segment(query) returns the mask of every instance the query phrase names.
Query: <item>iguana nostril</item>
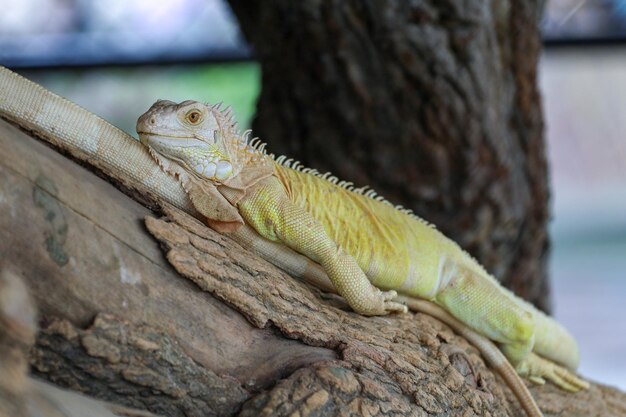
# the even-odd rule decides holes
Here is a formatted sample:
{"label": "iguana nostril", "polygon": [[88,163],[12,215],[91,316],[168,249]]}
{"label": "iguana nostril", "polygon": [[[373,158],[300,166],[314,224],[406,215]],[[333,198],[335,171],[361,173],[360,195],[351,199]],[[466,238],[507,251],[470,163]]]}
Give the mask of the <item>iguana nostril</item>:
{"label": "iguana nostril", "polygon": [[149,122],[151,125],[155,125],[156,123],[156,119],[153,115],[149,120]]}

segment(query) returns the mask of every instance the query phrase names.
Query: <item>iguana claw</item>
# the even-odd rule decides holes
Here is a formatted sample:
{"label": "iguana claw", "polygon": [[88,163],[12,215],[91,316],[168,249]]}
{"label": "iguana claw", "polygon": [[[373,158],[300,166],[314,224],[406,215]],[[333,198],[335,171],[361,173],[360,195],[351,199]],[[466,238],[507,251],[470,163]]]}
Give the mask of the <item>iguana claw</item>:
{"label": "iguana claw", "polygon": [[407,306],[399,302],[393,301],[397,296],[397,292],[393,290],[389,291],[385,291],[381,292],[384,302],[384,308],[387,313],[405,313],[408,311]]}
{"label": "iguana claw", "polygon": [[386,315],[392,313],[407,313],[407,307],[403,304],[392,300],[397,297],[397,292],[393,290],[389,291],[383,291],[371,285],[371,294],[366,304],[363,303],[358,306],[353,306],[360,314],[370,316]]}

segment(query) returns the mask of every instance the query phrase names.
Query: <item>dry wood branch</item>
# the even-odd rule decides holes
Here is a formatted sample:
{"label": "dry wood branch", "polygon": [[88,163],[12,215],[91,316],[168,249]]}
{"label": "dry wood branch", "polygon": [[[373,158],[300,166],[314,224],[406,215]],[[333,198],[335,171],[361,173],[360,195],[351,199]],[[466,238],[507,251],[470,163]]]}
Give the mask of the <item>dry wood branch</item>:
{"label": "dry wood branch", "polygon": [[[401,316],[367,318],[354,314],[334,296],[329,296],[287,277],[272,268],[255,269],[251,264],[255,260],[238,258],[238,246],[225,240],[193,218],[175,208],[167,208],[165,219],[146,218],[147,229],[163,244],[169,260],[179,273],[238,310],[259,327],[272,325],[284,335],[308,344],[330,348],[338,353],[338,360],[318,363],[294,373],[270,390],[245,403],[242,415],[290,415],[295,412],[305,415],[314,411],[326,416],[352,412],[367,415],[464,415],[469,412],[478,415],[523,415],[511,394],[484,364],[475,349],[445,326],[429,316],[408,314]],[[552,386],[534,387],[533,392],[542,408],[554,414],[565,413],[569,416],[584,416],[591,411],[603,410],[599,415],[625,415],[626,397],[618,391],[599,386],[574,395],[565,393]],[[232,274],[232,264],[249,274]],[[224,250],[216,250],[216,238]]]}
{"label": "dry wood branch", "polygon": [[[207,371],[214,375],[203,395],[215,401],[196,408],[206,414],[233,414],[244,399],[278,379],[311,362],[334,357],[334,352],[301,344],[276,335],[272,329],[256,329],[238,313],[179,277],[163,258],[157,244],[145,231],[142,219],[150,212],[124,196],[112,186],[5,123],[0,121],[0,252],[4,266],[11,267],[27,282],[40,309],[43,330],[33,356],[39,375],[69,386],[80,386],[85,393],[131,405],[142,401],[142,397],[133,397],[131,389],[116,389],[129,383],[122,374],[123,369],[109,369],[108,359],[95,356],[82,344],[82,331],[104,334],[114,332],[130,333],[136,326],[153,335],[160,335],[159,346],[177,345],[191,367],[188,374],[174,382],[181,391],[188,391],[184,380]],[[117,349],[147,366],[156,358],[142,357],[123,343],[109,340],[111,350]],[[99,329],[101,313],[115,316],[119,322],[112,331]],[[144,381],[136,381],[135,393],[151,388],[160,391],[163,381],[155,377],[153,387]],[[173,398],[171,407],[162,400],[159,406],[169,412],[175,406],[183,414],[182,400]],[[156,402],[147,397],[144,406],[151,407]],[[79,334],[79,339],[67,336],[75,333]],[[241,250],[240,256],[250,256]],[[84,383],[89,377],[91,384]]]}
{"label": "dry wood branch", "polygon": [[[350,312],[341,301],[299,282],[183,213],[169,209],[167,219],[153,219],[149,212],[100,179],[0,121],[0,251],[3,263],[26,281],[41,312],[42,329],[29,358],[37,375],[93,396],[169,415],[431,415],[522,415],[508,391],[479,358],[476,350],[442,324],[424,315],[365,318]],[[571,416],[604,415],[626,416],[626,395],[595,384],[589,391],[570,396],[550,386],[532,389],[548,416],[563,413]],[[172,269],[142,224],[147,215],[146,225],[166,249],[167,259],[186,280]]]}
{"label": "dry wood branch", "polygon": [[32,380],[27,377],[28,369],[28,351],[35,340],[36,326],[35,307],[23,281],[10,269],[3,269],[0,273],[0,376],[0,417],[26,417],[30,416],[49,417],[82,417],[86,415],[94,417],[159,417],[147,412],[94,400],[66,390],[62,390],[44,382]]}

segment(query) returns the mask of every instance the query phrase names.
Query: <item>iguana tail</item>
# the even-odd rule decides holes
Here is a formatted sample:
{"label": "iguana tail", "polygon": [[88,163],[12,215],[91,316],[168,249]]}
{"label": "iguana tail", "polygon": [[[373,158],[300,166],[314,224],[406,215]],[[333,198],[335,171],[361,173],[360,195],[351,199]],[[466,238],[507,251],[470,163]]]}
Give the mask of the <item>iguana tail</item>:
{"label": "iguana tail", "polygon": [[427,314],[436,318],[452,328],[455,332],[467,339],[470,343],[476,347],[484,358],[500,375],[505,380],[507,385],[512,391],[529,417],[543,417],[542,413],[535,401],[530,392],[513,367],[500,350],[496,347],[492,341],[476,332],[454,317],[444,309],[431,302],[411,297],[399,296],[397,300],[406,304],[410,310]]}
{"label": "iguana tail", "polygon": [[[543,417],[542,413],[532,396],[529,390],[503,353],[496,347],[492,341],[473,330],[446,311],[432,302],[408,296],[398,296],[396,300],[406,304],[410,310],[430,315],[440,320],[466,339],[478,349],[488,363],[500,374],[516,397],[529,417]],[[286,247],[264,239],[259,239],[257,234],[251,228],[247,228],[238,234],[239,241],[247,247],[255,251],[292,275],[300,278],[318,288],[331,293],[336,293],[336,290],[324,271],[318,264]]]}
{"label": "iguana tail", "polygon": [[9,70],[0,65],[0,116],[33,133],[78,160],[85,162],[112,177],[127,189],[137,190],[142,194],[164,199],[174,205],[191,213],[196,212],[190,205],[189,200],[176,179],[162,172],[147,151],[140,143],[124,132],[94,114]]}

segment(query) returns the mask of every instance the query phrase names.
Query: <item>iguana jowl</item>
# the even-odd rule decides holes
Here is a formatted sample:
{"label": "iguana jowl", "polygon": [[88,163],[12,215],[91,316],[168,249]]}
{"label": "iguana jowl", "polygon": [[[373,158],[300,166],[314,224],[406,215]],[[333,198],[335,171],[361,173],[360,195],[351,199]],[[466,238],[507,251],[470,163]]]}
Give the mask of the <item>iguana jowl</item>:
{"label": "iguana jowl", "polygon": [[544,383],[546,379],[569,391],[576,391],[588,385],[565,368],[575,370],[579,361],[578,349],[575,341],[563,327],[501,286],[471,256],[433,227],[408,211],[397,208],[363,188],[357,189],[334,178],[266,154],[263,145],[239,134],[228,111],[220,111],[218,107],[190,101],[177,104],[170,101],[158,101],[138,120],[137,129],[142,142],[165,171],[178,177],[196,209],[207,218],[210,226],[221,232],[234,232],[248,223],[265,239],[283,244],[322,266],[338,292],[356,312],[366,315],[378,315],[405,310],[405,306],[394,300],[396,293],[432,301],[471,328],[495,342],[520,374],[537,383]]}

